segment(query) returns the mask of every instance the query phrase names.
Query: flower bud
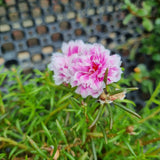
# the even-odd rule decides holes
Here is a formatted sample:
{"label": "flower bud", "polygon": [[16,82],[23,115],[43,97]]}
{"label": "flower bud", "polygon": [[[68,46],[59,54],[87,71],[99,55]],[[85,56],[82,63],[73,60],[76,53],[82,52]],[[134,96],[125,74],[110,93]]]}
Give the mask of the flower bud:
{"label": "flower bud", "polygon": [[126,128],[126,132],[129,134],[133,134],[134,128],[134,126],[129,126]]}
{"label": "flower bud", "polygon": [[104,93],[106,92],[102,92],[102,93],[99,98],[101,99],[99,100],[105,101],[107,97],[108,96]]}

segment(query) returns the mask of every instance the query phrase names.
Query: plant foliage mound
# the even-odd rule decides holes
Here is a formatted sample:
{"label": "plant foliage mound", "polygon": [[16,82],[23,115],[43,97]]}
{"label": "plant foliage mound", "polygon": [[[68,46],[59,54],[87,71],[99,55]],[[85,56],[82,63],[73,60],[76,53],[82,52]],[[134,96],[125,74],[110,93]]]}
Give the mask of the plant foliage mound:
{"label": "plant foliage mound", "polygon": [[[34,74],[25,75],[18,69],[13,68],[10,70],[1,72],[0,77],[0,152],[0,159],[4,160],[8,159],[17,160],[37,160],[44,159],[48,160],[52,159],[69,160],[85,160],[108,159],[112,160],[133,159],[133,160],[138,159],[143,160],[158,159],[160,155],[159,143],[160,139],[159,121],[160,119],[160,101],[159,97],[160,91],[160,83],[157,87],[144,109],[139,114],[143,117],[139,120],[134,111],[135,103],[126,99],[116,101],[101,108],[100,102],[90,96],[84,99],[69,88],[64,85],[55,85],[50,71],[41,72],[37,70],[35,70]],[[157,107],[151,110],[149,108],[152,103],[156,103]],[[108,86],[108,90],[114,89],[115,84]],[[123,83],[123,79],[116,84],[116,88]]]}

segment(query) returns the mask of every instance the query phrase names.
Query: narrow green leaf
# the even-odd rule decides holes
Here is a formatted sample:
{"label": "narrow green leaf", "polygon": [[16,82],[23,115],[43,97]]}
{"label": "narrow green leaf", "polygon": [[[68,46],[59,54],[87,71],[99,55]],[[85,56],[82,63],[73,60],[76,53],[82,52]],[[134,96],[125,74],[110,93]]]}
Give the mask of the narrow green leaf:
{"label": "narrow green leaf", "polygon": [[16,146],[10,151],[9,155],[9,159],[11,159],[12,155],[14,154],[18,147]]}
{"label": "narrow green leaf", "polygon": [[62,152],[67,156],[65,157],[67,157],[71,160],[75,160],[75,158],[70,154],[65,151]]}
{"label": "narrow green leaf", "polygon": [[42,86],[37,88],[36,88],[28,94],[30,95],[34,96],[33,95],[38,93],[45,88]]}
{"label": "narrow green leaf", "polygon": [[131,114],[139,118],[141,118],[141,116],[136,113],[128,108],[127,108],[123,105],[119,103],[117,103],[114,101],[113,103],[117,106]]}
{"label": "narrow green leaf", "polygon": [[50,119],[50,118],[58,112],[62,110],[68,106],[70,104],[68,102],[60,105],[58,105],[60,106],[51,112],[50,113],[47,117],[45,121],[45,125]]}
{"label": "narrow green leaf", "polygon": [[65,109],[62,111],[69,112],[77,112],[79,110],[75,109]]}
{"label": "narrow green leaf", "polygon": [[57,127],[62,139],[63,139],[63,140],[67,145],[67,140],[63,130],[59,122],[58,121],[57,119],[56,121]]}
{"label": "narrow green leaf", "polygon": [[77,112],[75,116],[75,117],[80,116],[80,115],[82,111],[80,108],[78,111],[77,109]]}
{"label": "narrow green leaf", "polygon": [[93,115],[95,110],[99,105],[100,104],[96,102],[92,102],[94,103],[91,103],[91,107],[86,108],[88,109],[88,114],[89,114]]}
{"label": "narrow green leaf", "polygon": [[30,74],[25,74],[25,76],[23,80],[23,82],[25,82],[31,78],[32,76],[31,72]]}
{"label": "narrow green leaf", "polygon": [[85,119],[82,119],[78,124],[77,129],[76,127],[76,132],[78,132],[80,128],[82,128],[85,122]]}
{"label": "narrow green leaf", "polygon": [[92,148],[92,149],[94,160],[97,160],[97,155],[95,145],[93,139],[91,140]]}
{"label": "narrow green leaf", "polygon": [[72,98],[72,97],[68,100],[69,102],[72,107],[72,109],[73,107],[75,111],[81,110],[80,109],[80,108],[79,104],[76,103]]}
{"label": "narrow green leaf", "polygon": [[24,122],[27,124],[35,118],[32,117],[35,117],[36,111],[35,113],[35,109],[34,107],[31,111],[31,114],[30,112],[29,117],[27,121]]}
{"label": "narrow green leaf", "polygon": [[79,102],[76,98],[72,97],[70,99],[74,101],[78,104],[81,104],[80,101]]}
{"label": "narrow green leaf", "polygon": [[73,94],[71,93],[69,93],[67,94],[61,98],[60,99],[57,103],[57,106],[65,101],[70,98]]}
{"label": "narrow green leaf", "polygon": [[110,125],[110,129],[112,129],[113,125],[113,123],[112,112],[110,104],[108,102],[107,107],[109,114],[109,119]]}
{"label": "narrow green leaf", "polygon": [[125,89],[117,89],[119,90],[114,90],[108,94],[113,95],[126,91],[125,90]]}
{"label": "narrow green leaf", "polygon": [[42,156],[47,159],[48,158],[44,152],[42,151],[41,150],[35,142],[28,136],[27,137],[27,138],[32,146],[37,152],[38,153]]}
{"label": "narrow green leaf", "polygon": [[102,140],[104,139],[100,140],[99,146],[97,150],[97,153],[101,154],[103,151],[102,150],[104,147],[104,140]]}
{"label": "narrow green leaf", "polygon": [[86,141],[87,129],[86,124],[84,122],[84,127],[82,129],[82,142],[84,143]]}
{"label": "narrow green leaf", "polygon": [[5,109],[3,101],[1,94],[1,91],[0,94],[0,112],[3,114],[1,115],[5,114]]}
{"label": "narrow green leaf", "polygon": [[160,105],[160,101],[156,99],[152,99],[154,100],[152,102],[158,105]]}
{"label": "narrow green leaf", "polygon": [[108,144],[111,143],[115,142],[116,140],[120,139],[120,136],[122,135],[117,135],[117,136],[113,138],[108,140]]}
{"label": "narrow green leaf", "polygon": [[128,148],[132,154],[136,157],[137,157],[135,153],[129,143],[125,141],[125,143]]}
{"label": "narrow green leaf", "polygon": [[36,69],[34,69],[34,73],[35,71],[36,75],[40,75],[43,76],[44,72],[43,74],[40,70]]}
{"label": "narrow green leaf", "polygon": [[10,130],[7,130],[6,133],[7,134],[11,136],[13,138],[20,139],[21,141],[22,137],[22,136],[15,132]]}
{"label": "narrow green leaf", "polygon": [[117,100],[118,102],[122,102],[126,103],[131,104],[134,106],[136,106],[136,104],[132,101],[128,99],[124,99],[122,100]]}
{"label": "narrow green leaf", "polygon": [[1,121],[5,118],[6,118],[9,113],[6,113],[0,116],[0,121]]}
{"label": "narrow green leaf", "polygon": [[7,73],[0,73],[0,86],[1,86],[7,75]]}
{"label": "narrow green leaf", "polygon": [[95,119],[89,127],[90,130],[95,124],[96,124],[99,119],[103,109],[103,105],[101,105],[99,109],[98,113]]}
{"label": "narrow green leaf", "polygon": [[128,92],[138,90],[138,88],[136,87],[132,87],[130,88],[125,88],[125,91]]}
{"label": "narrow green leaf", "polygon": [[53,139],[52,141],[52,137],[49,131],[43,122],[41,122],[42,127],[45,132],[45,133],[47,136],[50,142],[50,143],[54,144]]}
{"label": "narrow green leaf", "polygon": [[102,123],[98,123],[103,134],[106,145],[108,143],[107,136],[106,132],[104,128],[101,124]]}
{"label": "narrow green leaf", "polygon": [[[17,157],[21,154],[21,156],[23,152],[24,154],[25,150],[21,149],[23,150],[19,150],[13,154],[12,159],[16,159],[14,158]],[[34,160],[36,160],[35,158]]]}
{"label": "narrow green leaf", "polygon": [[88,152],[84,152],[78,160],[84,160],[88,159]]}
{"label": "narrow green leaf", "polygon": [[16,122],[16,126],[20,134],[23,135],[23,132],[20,125],[19,119],[17,119]]}
{"label": "narrow green leaf", "polygon": [[35,117],[29,126],[27,132],[27,134],[33,131],[33,128],[36,126],[38,119],[39,118]]}

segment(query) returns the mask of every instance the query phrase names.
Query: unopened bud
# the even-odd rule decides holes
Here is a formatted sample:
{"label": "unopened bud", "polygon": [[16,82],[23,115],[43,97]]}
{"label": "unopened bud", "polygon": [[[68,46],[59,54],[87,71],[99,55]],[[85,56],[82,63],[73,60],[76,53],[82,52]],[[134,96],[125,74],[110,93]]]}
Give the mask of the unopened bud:
{"label": "unopened bud", "polygon": [[102,93],[99,98],[101,99],[99,100],[105,101],[107,97],[108,96],[104,93],[106,92],[102,92]]}
{"label": "unopened bud", "polygon": [[129,126],[126,128],[126,132],[130,134],[132,134],[134,130],[134,126]]}

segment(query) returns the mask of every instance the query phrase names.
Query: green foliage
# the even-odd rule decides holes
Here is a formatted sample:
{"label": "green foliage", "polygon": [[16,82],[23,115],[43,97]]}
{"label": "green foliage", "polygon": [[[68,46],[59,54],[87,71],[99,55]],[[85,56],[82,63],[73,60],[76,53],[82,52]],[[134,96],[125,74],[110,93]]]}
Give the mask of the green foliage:
{"label": "green foliage", "polygon": [[153,7],[156,5],[154,3],[150,3],[150,1],[144,1],[142,4],[142,8],[140,8],[138,7],[129,0],[126,0],[124,1],[126,5],[125,8],[127,8],[130,12],[131,13],[127,15],[123,22],[125,24],[127,24],[131,18],[135,17],[134,16],[142,18],[143,23],[142,23],[144,27],[147,31],[152,31],[153,29],[153,23],[151,19],[150,20],[151,16],[150,17],[152,8]]}
{"label": "green foliage", "polygon": [[[0,159],[4,160],[7,159],[15,160],[19,158],[22,159],[32,159],[37,160],[44,159],[48,160],[52,159],[69,160],[67,159],[76,160],[109,159],[118,160],[129,159],[133,160],[137,159],[144,160],[157,158],[160,156],[159,151],[159,141],[160,127],[158,122],[160,119],[160,101],[159,97],[160,91],[160,83],[153,93],[153,95],[147,103],[147,106],[139,113],[143,118],[139,119],[135,116],[139,116],[134,111],[135,103],[127,99],[115,101],[114,104],[102,105],[95,99],[88,97],[85,99],[74,93],[74,91],[64,85],[56,86],[52,79],[52,73],[48,71],[42,72],[35,70],[34,75],[25,75],[19,70],[14,68],[10,71],[1,71],[0,78],[1,83],[0,88],[5,87],[6,91],[0,92],[0,144]],[[121,93],[123,91],[127,92],[133,90],[133,88],[129,89],[122,88],[117,84],[107,86],[107,92],[113,91],[111,96]],[[151,110],[149,108],[152,103],[155,103],[158,107]],[[120,88],[119,92],[114,88]]]}
{"label": "green foliage", "polygon": [[[127,43],[122,46],[123,49],[127,49],[131,51],[129,56],[131,60],[135,60],[136,55],[137,50],[139,52],[143,55],[147,55],[151,62],[150,64],[139,64],[136,68],[140,69],[140,72],[136,72],[132,73],[129,79],[133,79],[133,83],[132,84],[136,86],[139,84],[141,84],[143,92],[147,93],[147,92],[151,95],[155,87],[160,81],[159,76],[160,78],[160,25],[160,2],[157,0],[146,0],[142,2],[138,6],[129,0],[125,0],[124,2],[125,4],[123,8],[128,10],[129,14],[127,15],[123,21],[124,24],[128,24],[132,17],[133,18],[137,18],[142,20],[142,24],[141,25],[145,28],[141,28],[137,26],[137,29],[140,33],[141,35],[142,36],[128,41]],[[144,69],[141,68],[143,66]]]}

